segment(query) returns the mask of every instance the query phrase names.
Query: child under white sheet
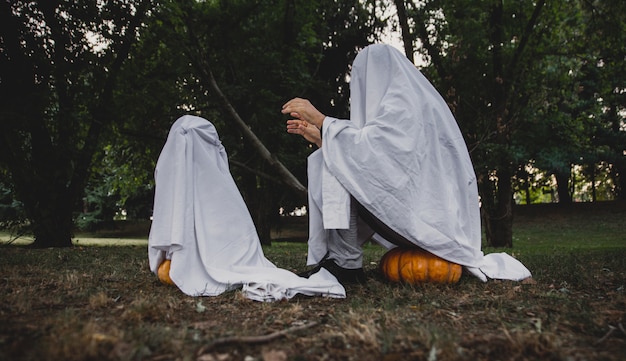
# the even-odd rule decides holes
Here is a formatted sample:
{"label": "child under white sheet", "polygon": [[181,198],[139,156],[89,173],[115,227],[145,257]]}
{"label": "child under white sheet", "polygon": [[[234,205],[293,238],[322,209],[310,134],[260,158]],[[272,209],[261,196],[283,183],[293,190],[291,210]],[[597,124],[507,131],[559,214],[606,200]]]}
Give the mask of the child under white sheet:
{"label": "child under white sheet", "polygon": [[253,300],[272,301],[290,298],[297,294],[345,297],[345,289],[330,272],[322,272],[310,278],[302,278],[287,270],[278,268],[264,256],[253,222],[241,195],[230,173],[226,152],[212,123],[200,117],[187,115],[180,118],[173,124],[156,166],[155,175],[156,188],[152,224],[149,237],[148,250],[150,268],[156,275],[159,265],[166,259],[171,259],[170,278],[181,291],[190,296],[215,296],[232,289],[241,288],[245,296]]}

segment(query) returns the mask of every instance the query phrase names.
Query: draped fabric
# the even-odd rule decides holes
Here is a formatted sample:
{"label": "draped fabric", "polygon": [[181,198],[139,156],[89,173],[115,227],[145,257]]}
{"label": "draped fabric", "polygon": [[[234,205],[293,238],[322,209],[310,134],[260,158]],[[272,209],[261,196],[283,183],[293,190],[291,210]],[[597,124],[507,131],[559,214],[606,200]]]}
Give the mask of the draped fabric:
{"label": "draped fabric", "polygon": [[[452,114],[444,100],[432,85],[402,53],[387,45],[378,44],[369,46],[358,54],[352,66],[350,84],[351,115],[349,121],[326,116],[322,129],[323,147],[309,157],[309,172],[328,172],[337,179],[331,182],[328,176],[322,178],[322,187],[312,194],[310,204],[322,207],[312,211],[309,263],[317,261],[324,252],[324,241],[318,228],[333,228],[326,220],[344,219],[347,193],[351,195],[372,214],[390,228],[417,246],[445,259],[465,266],[483,280],[486,273],[491,277],[518,279],[529,277],[531,273],[515,259],[505,254],[493,255],[486,258],[481,250],[481,231],[477,183],[471,160],[464,139]],[[333,182],[338,182],[343,187],[337,187]],[[479,272],[481,267],[488,271]]]}
{"label": "draped fabric", "polygon": [[149,237],[148,252],[150,268],[155,274],[163,259],[171,259],[170,277],[181,291],[190,296],[213,296],[240,287],[248,298],[263,301],[271,301],[290,298],[297,294],[345,297],[345,290],[330,273],[323,271],[308,279],[302,278],[291,272],[277,267],[264,256],[256,230],[247,208],[230,173],[226,152],[219,139],[216,129],[208,120],[194,116],[183,116],[174,123],[158,160],[155,172],[156,189],[152,224]]}

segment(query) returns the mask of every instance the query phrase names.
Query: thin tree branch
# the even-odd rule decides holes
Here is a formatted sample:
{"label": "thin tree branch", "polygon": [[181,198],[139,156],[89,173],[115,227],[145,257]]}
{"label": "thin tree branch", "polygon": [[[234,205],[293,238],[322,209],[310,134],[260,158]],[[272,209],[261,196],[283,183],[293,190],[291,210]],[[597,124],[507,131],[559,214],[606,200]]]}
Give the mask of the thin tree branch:
{"label": "thin tree branch", "polygon": [[[538,1],[530,18],[526,25],[518,46],[515,50],[514,54],[508,67],[508,74],[507,79],[512,79],[513,75],[517,73],[516,69],[517,69],[519,62],[533,32],[533,30],[541,13],[542,9],[545,4],[545,0]],[[513,84],[512,80],[509,84]]]}
{"label": "thin tree branch", "polygon": [[[258,153],[271,167],[275,169],[283,184],[288,186],[301,196],[306,197],[307,190],[295,176],[267,149],[261,141],[240,116],[228,99],[222,92],[214,76],[206,56],[194,56],[194,51],[188,48],[187,53],[192,60],[192,64],[200,74],[204,83],[209,89],[219,100],[219,102],[233,120],[235,124],[239,129],[244,137]],[[201,52],[201,47],[198,39],[189,28],[188,31],[189,38],[194,48]]]}
{"label": "thin tree branch", "polygon": [[423,47],[426,49],[427,53],[430,57],[431,61],[435,68],[439,77],[442,81],[446,82],[448,78],[448,73],[444,66],[443,62],[443,58],[439,52],[440,49],[430,42],[430,39],[427,27],[426,26],[426,22],[423,15],[420,11],[426,11],[417,9],[415,11],[416,16],[416,20],[415,22],[417,31]]}
{"label": "thin tree branch", "polygon": [[245,163],[229,158],[229,163],[246,171],[256,175],[262,178],[264,178],[276,183],[283,183],[283,181],[282,180],[268,174],[259,170],[252,168],[246,165]]}
{"label": "thin tree branch", "polygon": [[101,92],[100,99],[93,115],[93,120],[89,127],[82,150],[76,161],[75,171],[71,180],[70,186],[70,194],[76,196],[78,191],[83,189],[89,173],[89,168],[94,154],[99,143],[100,136],[104,127],[111,122],[110,115],[108,108],[112,100],[114,88],[119,76],[120,71],[129,54],[136,37],[135,30],[140,27],[147,12],[150,0],[145,0],[140,3],[134,16],[129,22],[125,35],[124,40],[115,51],[116,57],[112,64],[108,70],[108,76]]}
{"label": "thin tree branch", "polygon": [[226,344],[233,343],[265,343],[286,335],[309,328],[316,326],[319,323],[313,321],[306,324],[295,326],[279,331],[274,332],[266,335],[248,336],[233,336],[218,338],[207,345],[200,348],[197,353],[198,357],[215,347]]}
{"label": "thin tree branch", "polygon": [[401,30],[402,38],[406,57],[414,64],[414,54],[413,39],[408,22],[407,10],[403,0],[393,0],[397,10],[397,14]]}

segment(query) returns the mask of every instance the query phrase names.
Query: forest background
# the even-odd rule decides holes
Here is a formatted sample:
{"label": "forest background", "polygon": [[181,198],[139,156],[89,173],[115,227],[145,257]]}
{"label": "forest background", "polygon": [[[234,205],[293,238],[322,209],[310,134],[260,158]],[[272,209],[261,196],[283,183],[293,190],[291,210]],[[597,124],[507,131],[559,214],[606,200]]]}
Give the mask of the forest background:
{"label": "forest background", "polygon": [[486,243],[491,246],[512,246],[515,204],[590,202],[626,199],[626,3],[618,1],[568,0],[554,1],[457,0],[393,1],[292,0],[174,1],[163,0],[77,1],[41,1],[5,1],[0,3],[0,223],[15,234],[33,233],[35,247],[71,247],[73,231],[110,226],[115,219],[146,220],[150,218],[154,188],[153,170],[171,124],[182,114],[195,114],[210,120],[216,127],[228,154],[233,174],[264,243],[271,242],[270,230],[280,223],[280,209],[286,213],[306,204],[306,158],[314,149],[309,143],[285,133],[285,117],[280,114],[281,104],[295,96],[308,98],[325,114],[349,118],[349,67],[356,53],[368,44],[392,41],[389,34],[397,34],[396,43],[437,88],[451,107],[468,145],[478,179]]}

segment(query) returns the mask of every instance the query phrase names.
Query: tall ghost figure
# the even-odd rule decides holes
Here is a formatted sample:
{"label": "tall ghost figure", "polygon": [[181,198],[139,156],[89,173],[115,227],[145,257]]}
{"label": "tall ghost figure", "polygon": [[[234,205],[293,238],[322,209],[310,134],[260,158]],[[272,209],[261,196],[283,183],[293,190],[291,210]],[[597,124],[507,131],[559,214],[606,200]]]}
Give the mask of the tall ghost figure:
{"label": "tall ghost figure", "polygon": [[296,119],[288,121],[288,130],[311,123],[320,129],[321,147],[308,158],[310,230],[308,264],[314,264],[329,258],[345,269],[359,269],[362,261],[360,243],[373,231],[355,219],[355,212],[367,216],[393,236],[387,238],[380,231],[373,238],[388,247],[399,244],[417,246],[449,261],[460,264],[480,279],[495,278],[520,280],[531,276],[530,272],[519,261],[504,253],[484,255],[481,249],[481,232],[479,198],[475,174],[465,141],[447,104],[434,87],[404,55],[390,45],[369,45],[359,53],[353,62],[350,79],[350,119],[339,119],[322,115],[306,101],[297,98],[285,104],[282,113],[289,113]]}

